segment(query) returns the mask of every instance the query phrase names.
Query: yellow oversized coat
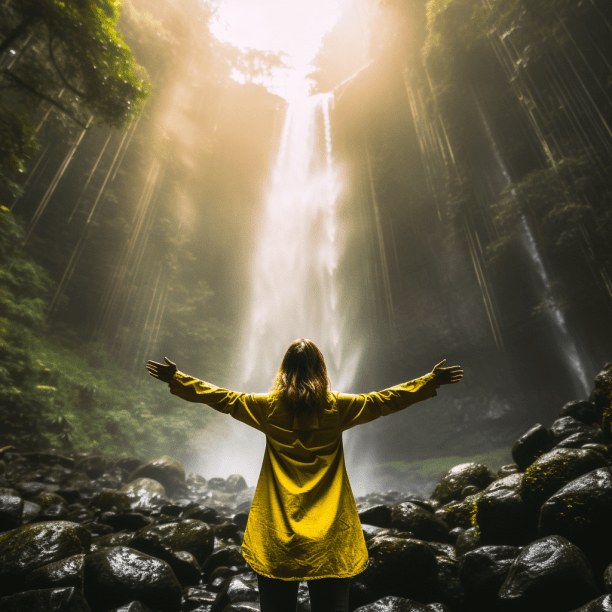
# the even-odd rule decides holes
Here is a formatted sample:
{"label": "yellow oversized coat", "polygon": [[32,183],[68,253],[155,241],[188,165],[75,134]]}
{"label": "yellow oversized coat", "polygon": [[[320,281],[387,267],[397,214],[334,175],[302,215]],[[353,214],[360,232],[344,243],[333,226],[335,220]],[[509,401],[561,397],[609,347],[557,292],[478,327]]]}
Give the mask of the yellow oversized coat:
{"label": "yellow oversized coat", "polygon": [[170,392],[188,401],[203,403],[265,433],[266,445],[263,462],[242,545],[243,556],[254,571],[268,577],[286,580],[307,580],[331,577],[341,578],[355,576],[367,567],[368,553],[344,461],[342,432],[352,427],[398,411],[410,405],[434,396],[438,387],[433,374],[378,392],[356,395],[329,393],[330,404],[309,414],[292,415],[275,392],[268,394],[246,394],[223,389],[177,371],[170,383]]}

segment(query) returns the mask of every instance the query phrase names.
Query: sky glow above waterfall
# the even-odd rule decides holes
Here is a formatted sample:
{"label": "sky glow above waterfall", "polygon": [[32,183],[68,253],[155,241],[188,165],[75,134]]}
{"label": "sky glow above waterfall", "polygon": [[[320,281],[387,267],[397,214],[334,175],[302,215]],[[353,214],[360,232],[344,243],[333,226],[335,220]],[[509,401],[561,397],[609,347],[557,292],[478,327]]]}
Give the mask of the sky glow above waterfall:
{"label": "sky glow above waterfall", "polygon": [[[221,40],[230,43],[243,50],[249,48],[267,51],[282,52],[288,56],[291,70],[277,70],[271,81],[263,83],[273,92],[288,99],[308,94],[308,83],[305,77],[313,70],[310,65],[321,45],[323,36],[333,28],[341,14],[337,0],[224,0],[219,7],[216,20],[211,29],[214,35]],[[234,79],[241,80],[239,73],[234,73]]]}

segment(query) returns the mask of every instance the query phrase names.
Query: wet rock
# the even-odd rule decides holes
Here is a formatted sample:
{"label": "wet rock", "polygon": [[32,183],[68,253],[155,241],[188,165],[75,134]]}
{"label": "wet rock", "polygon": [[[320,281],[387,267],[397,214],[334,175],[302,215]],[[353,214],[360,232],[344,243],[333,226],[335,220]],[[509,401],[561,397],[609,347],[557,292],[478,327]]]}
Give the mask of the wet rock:
{"label": "wet rock", "polygon": [[415,538],[430,541],[435,541],[446,542],[450,541],[449,534],[449,528],[447,524],[437,516],[419,506],[410,502],[403,502],[392,508],[391,519],[391,526],[399,531],[408,531],[413,533]]}
{"label": "wet rock", "polygon": [[138,601],[133,601],[129,603],[113,609],[108,612],[152,612],[150,608]]}
{"label": "wet rock", "polygon": [[536,424],[522,436],[517,440],[512,449],[512,456],[520,471],[525,471],[533,462],[552,448],[554,444],[552,433],[547,428],[540,424]]}
{"label": "wet rock", "polygon": [[121,493],[125,493],[129,498],[132,508],[137,508],[148,507],[154,505],[160,505],[168,501],[164,487],[158,481],[148,478],[139,478],[128,483],[121,488]]}
{"label": "wet rock", "polygon": [[588,425],[594,425],[599,422],[600,418],[594,403],[586,400],[579,401],[571,401],[564,405],[559,414],[560,417],[571,417]]}
{"label": "wet rock", "polygon": [[80,591],[73,587],[65,587],[67,588],[47,589],[41,589],[18,593],[4,598],[0,599],[0,609],[3,612],[91,612],[90,608],[88,604]]}
{"label": "wet rock", "polygon": [[213,603],[217,595],[217,593],[210,592],[206,587],[200,586],[188,587],[183,591],[182,606],[182,612],[190,612],[196,610],[209,610]]}
{"label": "wet rock", "polygon": [[162,485],[169,495],[173,495],[186,489],[185,476],[185,471],[181,463],[177,460],[166,455],[157,459],[150,461],[135,469],[129,477],[129,481],[144,478],[152,479],[162,484]]}
{"label": "wet rock", "polygon": [[597,567],[602,569],[612,561],[612,489],[612,475],[608,468],[599,468],[574,480],[563,487],[543,504],[540,511],[540,533],[545,534],[555,534],[563,536],[583,550],[591,562]]}
{"label": "wet rock", "polygon": [[245,480],[241,475],[237,474],[233,474],[228,476],[225,483],[225,491],[229,493],[238,493],[248,488],[247,484]]}
{"label": "wet rock", "polygon": [[612,362],[605,365],[595,378],[593,391],[588,399],[595,405],[598,415],[603,415],[602,428],[610,441],[611,427],[612,421]]}
{"label": "wet rock", "polygon": [[[248,512],[238,512],[233,515],[231,519],[234,524],[236,524],[239,529],[244,532],[246,528],[247,523],[249,514]],[[193,518],[198,518],[194,516]],[[199,519],[202,520],[204,519]],[[203,521],[206,522],[208,521]]]}
{"label": "wet rock", "polygon": [[90,547],[91,537],[87,529],[80,525],[66,521],[53,521],[21,526],[0,536],[0,594],[9,594],[17,592],[24,578],[31,572],[40,567],[76,554],[87,553]]}
{"label": "wet rock", "polygon": [[56,504],[43,507],[37,515],[31,522],[51,521],[67,519],[69,513],[68,509],[65,505],[61,504]]}
{"label": "wet rock", "polygon": [[[404,539],[388,536],[376,537],[368,543],[369,555],[369,565],[359,576],[359,581],[365,584],[376,598],[392,595],[420,600],[435,600],[434,594],[436,589],[438,568],[436,558],[431,548],[424,541],[413,539]],[[410,580],[405,579],[410,575]]]}
{"label": "wet rock", "polygon": [[126,478],[144,463],[141,459],[130,457],[128,458],[124,458],[117,460],[113,466],[114,470],[118,469],[122,471],[126,476]]}
{"label": "wet rock", "polygon": [[237,544],[242,544],[243,534],[236,524],[230,521],[219,524],[213,527],[214,536],[221,541],[226,542],[234,541]]}
{"label": "wet rock", "polygon": [[81,553],[43,566],[31,572],[26,578],[24,582],[24,587],[28,589],[39,588],[37,589],[46,588],[74,587],[80,591],[83,591],[83,577],[85,554]]}
{"label": "wet rock", "polygon": [[390,507],[384,504],[376,504],[374,505],[370,505],[358,511],[359,518],[362,524],[366,524],[378,527],[387,528],[391,526],[391,517],[392,511]]}
{"label": "wet rock", "polygon": [[96,537],[92,539],[92,546],[95,545],[99,547],[130,546],[134,534],[126,531],[120,531]]}
{"label": "wet rock", "polygon": [[200,565],[194,555],[186,551],[178,551],[173,553],[175,558],[171,564],[171,566],[180,582],[183,587],[196,585],[199,583],[202,576]]}
{"label": "wet rock", "polygon": [[604,440],[603,432],[599,429],[593,428],[593,432],[582,432],[573,434],[559,442],[554,448],[582,448],[586,445],[599,445]]}
{"label": "wet rock", "polygon": [[521,481],[520,494],[527,503],[538,507],[567,483],[595,469],[607,465],[607,460],[596,451],[589,449],[556,449],[542,456],[531,465],[525,473]]}
{"label": "wet rock", "polygon": [[519,548],[511,546],[482,546],[463,555],[461,559],[459,576],[466,599],[475,610],[482,610],[483,612],[494,609],[498,593],[508,574],[511,565],[519,553]]}
{"label": "wet rock", "polygon": [[441,603],[433,603],[425,605],[425,609],[431,612],[452,612],[451,608]]}
{"label": "wet rock", "polygon": [[612,595],[604,595],[572,611],[573,612],[612,612]]}
{"label": "wet rock", "polygon": [[499,592],[498,598],[505,610],[513,611],[536,610],[553,610],[557,612],[569,612],[584,602],[597,597],[598,590],[586,557],[580,549],[561,536],[553,535],[532,542],[521,551],[510,567],[507,577]]}
{"label": "wet rock", "polygon": [[444,522],[452,529],[459,527],[466,529],[472,526],[472,520],[475,513],[475,499],[470,498],[462,501],[451,502],[436,510],[435,515]]}
{"label": "wet rock", "polygon": [[476,501],[476,522],[480,530],[480,540],[482,544],[513,545],[523,545],[537,537],[537,530],[538,516],[537,511],[527,504],[526,504],[518,490],[500,488],[487,492]]}
{"label": "wet rock", "polygon": [[459,575],[460,565],[456,560],[447,556],[437,556],[437,563],[438,567],[437,576],[437,582],[438,586],[434,597],[437,601],[446,603],[452,608],[459,609],[463,607],[465,597]]}
{"label": "wet rock", "polygon": [[500,468],[497,473],[497,478],[500,479],[515,474],[519,472],[519,466],[515,463],[511,464],[505,465]]}
{"label": "wet rock", "polygon": [[180,611],[181,595],[181,586],[169,565],[165,562],[127,547],[119,546],[98,551],[87,556],[85,562],[85,597],[94,612],[105,612],[111,608],[120,606],[136,600],[155,610],[163,609],[168,612],[176,612]]}
{"label": "wet rock", "polygon": [[[22,515],[22,523],[25,524],[31,522],[39,515],[42,510],[41,506],[27,500],[24,500]],[[68,516],[65,519],[70,520]]]}
{"label": "wet rock", "polygon": [[85,472],[89,478],[94,479],[99,477],[109,469],[112,465],[112,461],[102,456],[96,455],[88,456],[78,460],[74,467],[75,471]]}
{"label": "wet rock", "polygon": [[58,489],[57,494],[64,498],[68,504],[78,503],[82,497],[78,488],[71,486],[66,486]]}
{"label": "wet rock", "polygon": [[184,520],[162,524],[151,525],[142,529],[135,534],[132,544],[137,549],[141,540],[152,539],[156,540],[166,547],[175,552],[181,550],[191,552],[201,565],[214,550],[214,533],[211,527],[201,521],[193,519],[184,519]]}
{"label": "wet rock", "polygon": [[100,518],[100,521],[111,526],[115,531],[126,530],[131,532],[135,532],[142,528],[152,524],[152,519],[137,512],[123,512],[119,514],[110,514]]}
{"label": "wet rock", "polygon": [[[586,436],[591,436],[593,442],[599,442],[602,438],[601,430],[586,424],[572,417],[568,416],[557,419],[550,428],[555,443],[558,443],[573,435],[580,433]],[[599,435],[599,439],[595,438]]]}
{"label": "wet rock", "polygon": [[43,509],[50,506],[63,505],[67,506],[68,502],[58,494],[45,491],[38,494],[30,500],[40,505]]}
{"label": "wet rock", "polygon": [[603,576],[604,586],[606,592],[611,593],[612,593],[612,564],[610,564],[606,569]]}
{"label": "wet rock", "polygon": [[201,566],[203,580],[205,581],[209,580],[212,574],[217,567],[223,566],[227,567],[236,566],[243,566],[245,562],[241,552],[240,546],[234,545],[231,545],[218,549],[211,553]]}
{"label": "wet rock", "polygon": [[[0,491],[0,532],[8,531],[20,526],[22,522],[22,518],[24,503],[23,499],[18,495],[16,491],[10,492],[12,490],[4,489]],[[5,493],[1,492],[3,491],[8,491]]]}
{"label": "wet rock", "polygon": [[224,610],[227,612],[260,612],[261,608],[258,602],[238,602],[229,604]]}
{"label": "wet rock", "polygon": [[364,537],[366,541],[371,539],[377,536],[386,534],[388,535],[395,530],[388,529],[365,524],[362,524],[362,530]]}
{"label": "wet rock", "polygon": [[358,608],[355,612],[431,612],[432,608],[426,606],[410,599],[396,596],[386,596],[374,602]]}
{"label": "wet rock", "polygon": [[495,480],[495,476],[491,470],[484,465],[476,463],[466,463],[454,467],[446,474],[438,484],[431,495],[431,499],[442,504],[461,499],[461,490],[470,485],[474,485],[482,490]]}
{"label": "wet rock", "polygon": [[120,511],[128,509],[130,504],[130,498],[128,494],[124,492],[120,492],[116,490],[104,490],[95,494],[89,503],[89,508],[96,508],[103,511],[107,511],[114,508],[116,511]]}
{"label": "wet rock", "polygon": [[477,548],[481,545],[480,538],[480,532],[475,527],[471,527],[467,529],[457,537],[455,545],[458,557],[468,552]]}
{"label": "wet rock", "polygon": [[255,586],[247,584],[239,577],[229,577],[226,581],[221,591],[217,596],[212,604],[210,612],[222,612],[228,605],[246,602],[254,603],[259,601],[259,592]]}
{"label": "wet rock", "polygon": [[219,524],[223,521],[223,517],[220,516],[218,511],[214,508],[206,506],[196,506],[185,511],[182,516],[184,518],[196,519],[211,525]]}

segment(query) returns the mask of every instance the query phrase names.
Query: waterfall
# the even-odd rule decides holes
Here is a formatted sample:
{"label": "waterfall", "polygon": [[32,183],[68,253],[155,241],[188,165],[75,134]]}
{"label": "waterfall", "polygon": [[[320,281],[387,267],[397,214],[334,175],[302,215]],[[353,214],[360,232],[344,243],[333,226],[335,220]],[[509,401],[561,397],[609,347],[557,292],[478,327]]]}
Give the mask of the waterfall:
{"label": "waterfall", "polygon": [[[361,353],[361,341],[346,329],[351,324],[341,303],[338,269],[343,240],[338,227],[337,205],[342,189],[341,175],[332,158],[330,112],[333,102],[332,94],[320,94],[292,102],[288,107],[275,166],[272,174],[264,211],[256,230],[257,237],[251,273],[250,307],[246,319],[242,346],[240,391],[265,392],[269,390],[287,347],[297,338],[307,338],[316,343],[324,355],[333,389],[347,390],[352,386]],[[266,440],[242,424],[232,423],[227,430],[220,429],[211,434],[215,457],[207,457],[203,473],[219,476],[240,472],[252,486],[259,472],[259,462]]]}
{"label": "waterfall", "polygon": [[[590,388],[584,364],[577,345],[570,332],[563,312],[552,297],[546,297],[544,311],[553,330],[557,344],[572,376],[574,390],[578,395],[589,396]],[[540,284],[539,290],[543,296],[551,291],[551,283],[548,273],[540,255],[533,233],[525,216],[521,213],[520,218],[522,229],[522,243],[527,252]],[[483,111],[475,95],[474,99],[488,140],[492,150],[496,164],[502,174],[506,185],[511,184],[511,179]]]}

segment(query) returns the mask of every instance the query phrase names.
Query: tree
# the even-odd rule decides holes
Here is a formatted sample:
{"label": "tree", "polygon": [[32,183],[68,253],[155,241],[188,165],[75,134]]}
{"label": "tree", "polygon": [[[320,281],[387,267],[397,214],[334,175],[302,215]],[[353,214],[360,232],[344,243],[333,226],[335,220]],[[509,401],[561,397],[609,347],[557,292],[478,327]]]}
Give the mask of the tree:
{"label": "tree", "polygon": [[40,115],[43,103],[84,128],[95,119],[113,127],[122,127],[138,111],[149,93],[143,70],[137,66],[130,50],[116,30],[120,0],[106,0],[62,2],[58,0],[21,0],[3,4],[0,10],[0,36],[4,37],[0,45],[0,58],[4,67],[0,71],[0,126],[2,130],[3,145],[0,157],[0,192],[16,193],[15,182],[26,159],[35,152],[32,142],[33,116]]}

